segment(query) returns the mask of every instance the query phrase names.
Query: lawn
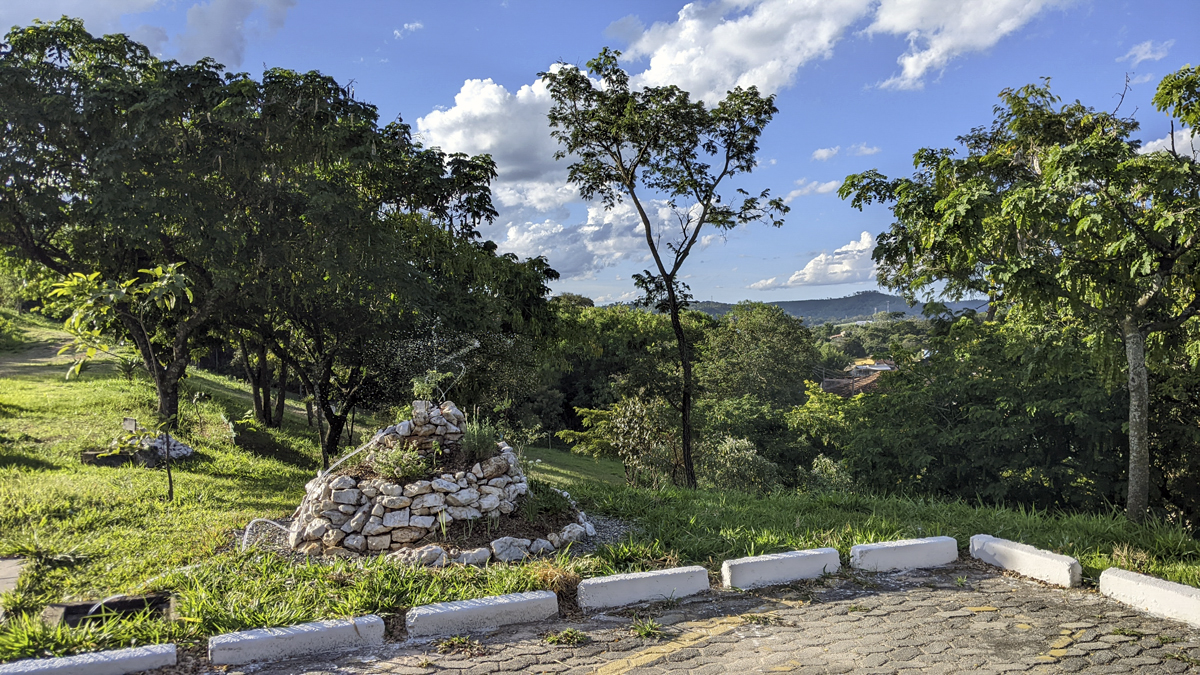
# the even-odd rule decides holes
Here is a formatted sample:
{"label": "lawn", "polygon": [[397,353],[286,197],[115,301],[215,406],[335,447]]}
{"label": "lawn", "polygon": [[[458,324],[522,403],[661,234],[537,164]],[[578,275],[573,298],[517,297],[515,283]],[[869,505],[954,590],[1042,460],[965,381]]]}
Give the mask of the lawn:
{"label": "lawn", "polygon": [[[964,547],[971,535],[983,532],[1079,556],[1090,579],[1112,564],[1200,586],[1200,544],[1180,528],[1162,523],[1132,527],[1117,514],[1059,515],[957,503],[836,493],[753,495],[736,492],[632,489],[625,486],[619,463],[574,455],[559,448],[526,448],[523,453],[532,477],[569,490],[587,512],[619,517],[638,526],[632,538],[582,559],[557,558],[528,564],[435,570],[402,568],[382,559],[317,561],[301,564],[262,550],[234,551],[233,532],[255,517],[285,517],[293,511],[320,463],[314,433],[297,407],[286,416],[283,430],[242,431],[236,443],[225,420],[239,420],[249,406],[248,388],[238,381],[197,370],[186,380],[180,439],[197,449],[198,456],[175,467],[176,502],[166,503],[166,475],[159,469],[83,467],[79,451],[106,446],[126,416],[149,422],[154,410],[153,390],[146,378],[123,379],[111,363],[98,363],[76,380],[64,380],[65,363],[52,357],[63,336],[44,324],[24,333],[24,351],[0,355],[0,503],[0,556],[20,555],[30,560],[17,590],[0,597],[8,619],[0,628],[0,661],[173,640],[187,642],[225,631],[376,612],[394,618],[416,604],[550,587],[569,596],[580,577],[694,562],[716,570],[726,558],[800,548],[835,546],[845,557],[853,544],[918,536],[950,534]],[[93,599],[154,590],[176,593],[179,622],[144,618],[73,630],[45,628],[35,615],[46,603],[69,599]],[[196,391],[210,393],[211,399],[190,403]]]}

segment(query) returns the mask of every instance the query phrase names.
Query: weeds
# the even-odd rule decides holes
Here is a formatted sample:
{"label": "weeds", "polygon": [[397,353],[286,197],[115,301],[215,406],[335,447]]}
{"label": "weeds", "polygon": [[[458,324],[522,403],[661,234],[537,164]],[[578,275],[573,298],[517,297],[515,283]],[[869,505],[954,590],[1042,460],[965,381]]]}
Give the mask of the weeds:
{"label": "weeds", "polygon": [[865,612],[870,611],[870,608],[861,605],[853,604],[848,607],[847,611],[848,613],[861,612]]}
{"label": "weeds", "polygon": [[1192,666],[1200,666],[1200,659],[1195,658],[1184,652],[1180,651],[1178,652],[1170,653],[1163,655],[1164,659],[1176,660]]}
{"label": "weeds", "polygon": [[775,626],[792,625],[780,617],[770,614],[743,614],[740,617],[744,622],[762,626]]}
{"label": "weeds", "polygon": [[473,640],[466,636],[458,635],[436,641],[435,644],[439,654],[461,654],[469,656],[479,656],[487,654],[487,650],[479,641]]}
{"label": "weeds", "polygon": [[1181,641],[1181,638],[1165,635],[1158,635],[1157,638],[1158,642],[1163,645],[1176,643]]}
{"label": "weeds", "polygon": [[376,470],[381,474],[397,481],[404,482],[424,476],[430,471],[430,465],[415,449],[402,445],[391,449],[381,449],[375,453],[373,462]]}
{"label": "weeds", "polygon": [[961,588],[966,587],[967,583],[967,578],[964,576],[960,576],[955,579],[955,585]]}
{"label": "weeds", "polygon": [[648,617],[644,619],[634,615],[630,628],[631,632],[638,637],[645,639],[660,639],[665,635],[661,625],[652,618]]}
{"label": "weeds", "polygon": [[561,631],[554,632],[550,632],[544,635],[544,639],[547,643],[559,646],[578,646],[589,642],[590,638],[583,632],[573,628],[568,628]]}
{"label": "weeds", "polygon": [[1140,638],[1145,637],[1145,634],[1137,630],[1122,628],[1116,628],[1111,631],[1111,634],[1115,635],[1130,636],[1128,637]]}

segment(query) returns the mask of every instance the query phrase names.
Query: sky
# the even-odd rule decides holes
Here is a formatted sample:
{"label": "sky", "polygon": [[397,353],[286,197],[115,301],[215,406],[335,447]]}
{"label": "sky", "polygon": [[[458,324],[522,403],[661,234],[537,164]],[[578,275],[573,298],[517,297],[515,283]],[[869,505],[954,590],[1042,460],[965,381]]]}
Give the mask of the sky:
{"label": "sky", "polygon": [[[990,122],[999,91],[1048,78],[1060,98],[1137,117],[1146,147],[1166,147],[1171,121],[1150,103],[1158,80],[1188,63],[1200,63],[1200,0],[763,0],[558,2],[526,0],[326,0],[0,0],[0,26],[16,26],[66,15],[82,18],[91,33],[126,32],[164,58],[192,61],[208,55],[232,70],[258,75],[267,67],[320,71],[352,86],[357,98],[377,105],[383,124],[402,116],[423,143],[449,152],[490,153],[499,167],[492,191],[500,217],[481,234],[521,258],[543,255],[561,275],[552,290],[586,295],[601,303],[634,299],[633,274],[652,267],[640,223],[627,202],[610,209],[582,200],[567,179],[567,161],[554,161],[556,146],[545,121],[551,98],[537,76],[559,62],[582,65],[606,46],[618,49],[635,86],[678,85],[712,106],[733,86],[754,86],[776,97],[777,114],[762,136],[758,167],[736,183],[756,193],[767,188],[792,208],[779,229],[755,223],[723,233],[708,230],[680,272],[698,300],[767,301],[838,297],[876,288],[870,255],[877,235],[892,224],[886,206],[857,211],[835,194],[845,176],[873,168],[891,176],[911,175],[913,153],[923,147],[953,147],[957,136]],[[660,203],[650,210],[658,225],[669,222],[671,210]],[[1191,150],[1190,130],[1176,129],[1176,148]]]}

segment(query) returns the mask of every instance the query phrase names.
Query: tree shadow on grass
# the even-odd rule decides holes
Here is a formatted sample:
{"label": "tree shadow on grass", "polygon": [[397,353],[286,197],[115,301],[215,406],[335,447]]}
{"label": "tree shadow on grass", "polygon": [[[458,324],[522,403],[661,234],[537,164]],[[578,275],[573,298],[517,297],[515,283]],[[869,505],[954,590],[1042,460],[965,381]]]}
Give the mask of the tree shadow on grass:
{"label": "tree shadow on grass", "polygon": [[13,450],[11,446],[16,439],[0,434],[0,468],[16,468],[30,470],[56,470],[62,467],[51,462]]}
{"label": "tree shadow on grass", "polygon": [[239,432],[236,443],[238,447],[252,454],[260,457],[274,459],[298,468],[307,469],[315,469],[318,461],[313,457],[308,456],[282,443],[267,433],[259,430],[248,429]]}
{"label": "tree shadow on grass", "polygon": [[24,414],[32,413],[30,409],[19,405],[0,402],[0,418],[15,418],[20,417]]}

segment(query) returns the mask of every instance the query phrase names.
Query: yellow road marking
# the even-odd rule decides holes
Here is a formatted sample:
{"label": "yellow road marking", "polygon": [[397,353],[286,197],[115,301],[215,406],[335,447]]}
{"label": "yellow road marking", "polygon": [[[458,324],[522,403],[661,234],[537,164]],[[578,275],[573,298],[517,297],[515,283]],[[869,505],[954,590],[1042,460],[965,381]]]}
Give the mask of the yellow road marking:
{"label": "yellow road marking", "polygon": [[[747,622],[739,616],[730,616],[689,623],[687,625],[691,630],[674,638],[669,642],[650,647],[635,655],[605,664],[594,671],[598,675],[618,675],[648,664],[662,657],[694,645],[702,641],[725,633]],[[754,613],[769,609],[769,605],[763,605],[748,613]]]}
{"label": "yellow road marking", "polygon": [[998,608],[991,606],[979,606],[977,607],[965,607],[964,609],[968,611],[977,612],[994,612],[998,611]]}

